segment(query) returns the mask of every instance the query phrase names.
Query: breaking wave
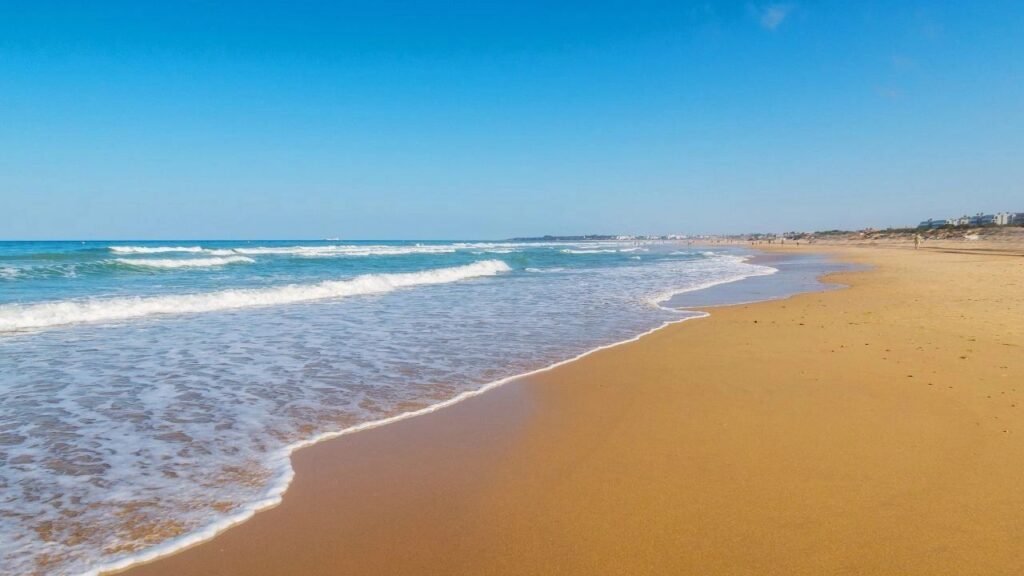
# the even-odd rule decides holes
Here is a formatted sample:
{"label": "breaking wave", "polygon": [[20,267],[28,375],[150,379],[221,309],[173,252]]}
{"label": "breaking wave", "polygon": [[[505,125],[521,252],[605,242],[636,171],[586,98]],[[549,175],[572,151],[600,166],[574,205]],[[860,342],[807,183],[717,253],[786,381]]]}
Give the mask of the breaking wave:
{"label": "breaking wave", "polygon": [[233,289],[207,293],[140,297],[126,297],[46,302],[30,304],[11,304],[0,306],[0,333],[73,324],[124,320],[154,315],[199,313],[241,308],[277,305],[389,292],[400,288],[453,282],[476,277],[492,276],[512,269],[500,260],[485,260],[466,265],[405,273],[367,274],[344,280],[325,281],[313,284],[293,284],[275,287],[250,289]]}
{"label": "breaking wave", "polygon": [[205,250],[199,246],[174,246],[158,247],[136,246],[108,246],[109,250],[116,253],[127,254],[145,254],[168,253],[200,253]]}
{"label": "breaking wave", "polygon": [[256,260],[245,256],[229,256],[225,257],[194,258],[172,259],[147,259],[143,258],[139,259],[121,258],[116,259],[116,262],[126,265],[153,268],[167,268],[171,269],[180,268],[211,267],[217,267],[235,263],[252,263]]}

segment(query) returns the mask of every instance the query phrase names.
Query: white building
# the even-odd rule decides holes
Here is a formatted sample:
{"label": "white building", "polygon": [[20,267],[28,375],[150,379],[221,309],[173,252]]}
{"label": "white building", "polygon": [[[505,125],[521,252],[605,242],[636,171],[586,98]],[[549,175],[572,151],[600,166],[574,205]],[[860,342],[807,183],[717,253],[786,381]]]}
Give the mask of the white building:
{"label": "white building", "polygon": [[945,226],[970,226],[974,227],[991,226],[1024,225],[1024,213],[1001,212],[994,214],[985,214],[980,212],[972,216],[964,215],[960,217],[943,220],[929,219],[919,223],[918,228],[937,228]]}

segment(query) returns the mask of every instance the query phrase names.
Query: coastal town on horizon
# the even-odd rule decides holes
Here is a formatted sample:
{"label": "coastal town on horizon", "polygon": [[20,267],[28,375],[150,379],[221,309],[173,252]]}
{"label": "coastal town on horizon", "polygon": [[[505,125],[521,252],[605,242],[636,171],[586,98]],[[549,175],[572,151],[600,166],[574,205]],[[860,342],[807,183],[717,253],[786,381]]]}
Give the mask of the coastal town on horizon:
{"label": "coastal town on horizon", "polygon": [[964,216],[940,220],[930,219],[922,221],[915,227],[894,227],[881,229],[870,227],[854,230],[833,229],[810,231],[791,231],[778,233],[766,232],[753,232],[722,234],[596,234],[574,235],[547,235],[532,237],[515,237],[508,240],[517,242],[602,241],[665,241],[680,240],[684,241],[729,239],[746,241],[775,239],[788,240],[814,240],[815,238],[862,237],[874,235],[903,236],[910,238],[924,231],[936,231],[942,229],[961,232],[970,240],[975,238],[974,232],[995,232],[1017,228],[1024,229],[1024,212],[1009,212],[987,213],[979,212],[972,216]]}

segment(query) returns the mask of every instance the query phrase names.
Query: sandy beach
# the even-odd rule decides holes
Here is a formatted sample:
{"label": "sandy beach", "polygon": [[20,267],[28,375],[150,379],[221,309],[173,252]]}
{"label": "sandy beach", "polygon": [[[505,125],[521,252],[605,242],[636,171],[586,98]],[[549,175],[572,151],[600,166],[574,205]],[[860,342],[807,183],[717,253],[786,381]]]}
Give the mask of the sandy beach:
{"label": "sandy beach", "polygon": [[199,546],[127,571],[131,575],[484,574],[1024,574],[1024,490],[1024,259],[1011,250],[997,253],[881,248],[783,247],[775,250],[826,251],[838,259],[872,267],[831,277],[849,288],[748,305],[714,308],[709,318],[687,321],[430,414],[322,443],[294,455],[296,477],[281,504]]}

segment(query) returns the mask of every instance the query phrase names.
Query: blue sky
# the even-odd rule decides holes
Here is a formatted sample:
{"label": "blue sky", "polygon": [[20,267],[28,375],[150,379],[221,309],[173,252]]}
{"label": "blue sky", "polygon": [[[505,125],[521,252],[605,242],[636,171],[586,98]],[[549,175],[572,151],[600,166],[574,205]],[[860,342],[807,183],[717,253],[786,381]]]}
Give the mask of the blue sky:
{"label": "blue sky", "polygon": [[772,3],[663,2],[354,3],[328,2],[10,2],[0,3],[0,238],[496,238],[533,234],[715,232],[904,225],[929,217],[1024,208],[1024,6],[1019,2],[812,2]]}

